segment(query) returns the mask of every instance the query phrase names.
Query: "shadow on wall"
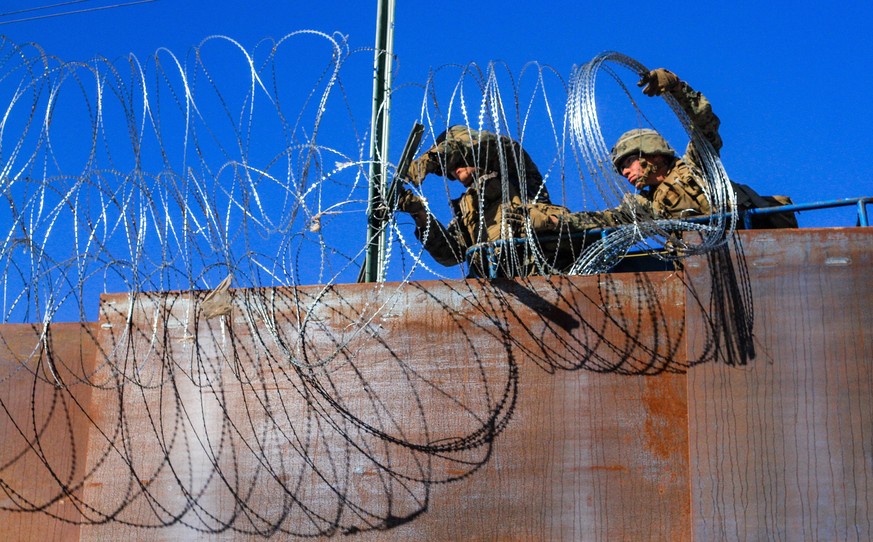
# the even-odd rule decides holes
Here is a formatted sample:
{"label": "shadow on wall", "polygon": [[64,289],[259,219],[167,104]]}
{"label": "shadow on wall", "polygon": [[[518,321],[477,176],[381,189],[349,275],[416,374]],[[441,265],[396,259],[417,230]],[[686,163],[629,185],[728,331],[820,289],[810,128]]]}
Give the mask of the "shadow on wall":
{"label": "shadow on wall", "polygon": [[[30,347],[6,343],[3,404],[6,441],[0,459],[0,479],[7,497],[3,509],[41,512],[74,523],[159,527],[181,525],[205,533],[232,531],[262,535],[324,536],[394,528],[428,511],[433,486],[465,479],[488,463],[497,436],[509,425],[519,401],[520,373],[527,362],[552,375],[568,370],[636,376],[684,372],[693,364],[716,360],[741,365],[754,357],[750,289],[740,246],[708,255],[711,287],[690,284],[681,272],[625,273],[587,277],[536,277],[520,280],[471,281],[238,290],[229,290],[230,312],[206,319],[202,307],[207,291],[104,296],[99,323],[79,333],[84,347],[74,351],[33,327]],[[706,356],[692,362],[686,359],[686,291],[707,316]]]}

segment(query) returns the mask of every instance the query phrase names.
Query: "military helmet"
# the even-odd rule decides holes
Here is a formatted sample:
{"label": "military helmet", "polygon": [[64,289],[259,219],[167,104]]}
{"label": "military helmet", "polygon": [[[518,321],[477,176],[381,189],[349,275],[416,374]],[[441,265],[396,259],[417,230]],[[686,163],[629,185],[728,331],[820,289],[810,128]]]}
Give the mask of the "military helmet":
{"label": "military helmet", "polygon": [[442,174],[451,180],[455,180],[454,172],[457,168],[475,165],[472,147],[474,141],[478,141],[479,132],[462,125],[454,125],[437,136],[433,150],[437,151],[442,147],[440,168],[445,170]]}
{"label": "military helmet", "polygon": [[621,135],[616,143],[611,150],[611,159],[617,171],[621,171],[620,165],[625,158],[631,155],[637,154],[642,155],[664,155],[675,156],[675,151],[663,137],[656,131],[652,129],[645,128],[630,130]]}

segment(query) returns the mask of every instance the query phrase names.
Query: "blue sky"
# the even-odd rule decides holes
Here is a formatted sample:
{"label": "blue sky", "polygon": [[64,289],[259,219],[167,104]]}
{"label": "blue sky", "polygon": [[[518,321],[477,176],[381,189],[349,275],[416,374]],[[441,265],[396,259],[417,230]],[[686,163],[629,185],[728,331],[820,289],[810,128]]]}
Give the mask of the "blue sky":
{"label": "blue sky", "polygon": [[[468,2],[445,1],[423,8],[421,3],[399,1],[396,8],[395,52],[399,60],[396,83],[424,81],[430,68],[455,63],[503,61],[516,72],[530,61],[539,61],[568,76],[573,65],[583,64],[602,51],[617,50],[650,67],[666,66],[708,96],[722,121],[723,161],[729,176],[758,188],[761,193],[785,193],[802,202],[873,194],[866,150],[873,147],[873,101],[869,93],[873,79],[873,54],[867,24],[873,14],[871,2],[803,3],[771,2],[710,3],[702,2],[653,3],[636,1],[612,3],[490,1]],[[371,47],[374,42],[376,2],[330,0],[253,2],[244,8],[236,1],[159,0],[152,3],[60,17],[0,25],[0,33],[19,43],[35,41],[48,52],[68,60],[83,60],[98,54],[113,59],[131,52],[143,58],[163,46],[180,55],[213,33],[230,36],[249,48],[265,37],[278,38],[294,30],[309,29],[346,34],[352,47]],[[35,1],[6,0],[3,12],[44,5]],[[61,9],[0,17],[3,22],[57,12]],[[395,116],[395,133],[404,132],[412,120]],[[115,3],[91,1],[65,7],[71,10]],[[801,223],[816,226],[820,221],[804,213]],[[359,91],[369,97],[371,82],[363,80]],[[366,120],[369,112],[363,111],[356,118]]]}
{"label": "blue sky", "polygon": [[[392,119],[392,161],[396,161],[410,125],[422,115],[421,89],[432,70],[447,75],[437,89],[444,106],[460,68],[473,62],[483,67],[495,61],[502,71],[504,99],[512,94],[506,84],[535,62],[552,68],[555,79],[568,79],[573,69],[605,51],[618,51],[651,68],[666,66],[708,97],[722,122],[722,161],[730,178],[753,186],[762,194],[786,194],[797,203],[873,195],[873,183],[865,151],[873,146],[873,103],[868,92],[873,85],[873,55],[867,25],[873,13],[870,1],[832,4],[653,2],[597,3],[536,3],[511,0],[427,4],[397,1],[394,51],[398,61],[395,73],[396,97]],[[346,35],[354,59],[346,64],[343,82],[348,114],[354,117],[354,127],[333,126],[320,135],[319,144],[336,148],[350,156],[360,153],[370,115],[372,59],[376,13],[376,2],[325,0],[314,2],[275,1],[242,3],[237,1],[163,0],[106,10],[31,20],[22,19],[122,3],[90,0],[46,10],[12,13],[52,2],[6,0],[0,10],[0,33],[16,44],[33,42],[64,61],[86,61],[97,56],[123,61],[130,52],[145,62],[162,47],[182,58],[210,35],[224,35],[250,50],[265,39],[277,39],[303,29]],[[295,40],[294,64],[283,75],[282,93],[288,103],[296,100],[286,88],[311,89],[310,64],[323,67],[326,40]],[[802,226],[854,225],[854,209],[799,216]],[[548,169],[549,147],[536,140],[544,131],[534,121],[525,144],[542,169]],[[459,185],[428,181],[423,190],[432,199],[461,192]],[[223,93],[240,92],[250,81],[229,71],[220,75]],[[254,155],[283,142],[254,134],[248,147]],[[61,120],[53,137],[76,149],[78,132],[63,133]],[[334,270],[302,283],[350,280],[350,268],[338,280]],[[364,231],[342,231],[342,239],[360,247]],[[198,286],[212,285],[224,275],[218,271]],[[411,223],[400,224],[407,239],[412,237]],[[617,122],[610,133],[619,134],[627,126]],[[230,49],[224,41],[224,49],[207,49],[220,56]],[[163,143],[169,149],[175,148],[171,137]],[[283,249],[290,253],[300,248],[290,245]],[[162,286],[149,278],[148,287]]]}

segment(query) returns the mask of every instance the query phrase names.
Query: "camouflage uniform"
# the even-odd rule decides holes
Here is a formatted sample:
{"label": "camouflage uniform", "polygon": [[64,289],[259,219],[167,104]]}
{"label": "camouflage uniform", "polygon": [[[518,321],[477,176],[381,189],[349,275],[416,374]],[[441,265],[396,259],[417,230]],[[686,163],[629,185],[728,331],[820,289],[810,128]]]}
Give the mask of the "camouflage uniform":
{"label": "camouflage uniform", "polygon": [[[432,173],[454,179],[454,171],[460,167],[477,167],[473,182],[460,197],[450,202],[454,217],[446,227],[428,213],[428,225],[416,227],[415,235],[438,263],[447,266],[457,265],[466,260],[466,250],[479,243],[523,237],[523,228],[506,220],[508,215],[528,217],[532,206],[548,214],[562,214],[568,211],[564,207],[552,206],[541,174],[528,154],[512,139],[485,131],[477,131],[464,126],[453,126],[437,138],[437,143],[412,162],[409,171],[410,181],[419,185],[426,175]],[[502,250],[497,251],[501,275],[509,276],[532,273],[532,260],[522,246],[522,252]],[[484,276],[486,267],[479,252],[470,263],[470,276]]]}
{"label": "camouflage uniform", "polygon": [[[620,206],[611,210],[572,213],[566,222],[570,229],[576,231],[617,226],[634,222],[634,218],[677,218],[710,213],[710,205],[704,192],[702,176],[695,159],[696,153],[693,143],[689,143],[686,154],[673,162],[663,182],[653,187],[647,187],[637,194],[627,194]],[[720,120],[713,112],[709,101],[685,82],[679,81],[667,91],[675,98],[697,128],[717,152],[722,148],[722,140],[718,132]]]}
{"label": "camouflage uniform", "polygon": [[[479,176],[460,198],[451,200],[450,204],[454,217],[447,226],[443,226],[434,216],[429,214],[427,227],[416,227],[415,235],[438,263],[447,266],[457,265],[465,261],[466,251],[475,244],[490,241],[513,238],[517,232],[502,219],[506,210],[521,204],[521,199],[517,188],[510,184],[507,191],[503,190],[501,177],[495,171]],[[485,274],[480,257],[475,257],[471,264],[471,274],[480,276]]]}
{"label": "camouflage uniform", "polygon": [[410,181],[419,186],[427,174],[432,173],[454,179],[453,173],[458,167],[476,166],[482,174],[497,173],[506,176],[509,182],[517,187],[526,186],[526,201],[533,202],[550,203],[549,195],[538,168],[525,150],[515,141],[505,135],[498,135],[488,131],[478,131],[462,125],[454,125],[438,136],[435,144],[411,163],[409,170]]}

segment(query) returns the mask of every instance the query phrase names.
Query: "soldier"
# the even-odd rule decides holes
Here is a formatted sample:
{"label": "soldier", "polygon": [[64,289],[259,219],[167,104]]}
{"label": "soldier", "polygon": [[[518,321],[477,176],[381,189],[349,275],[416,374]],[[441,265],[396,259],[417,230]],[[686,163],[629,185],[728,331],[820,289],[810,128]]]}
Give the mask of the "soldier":
{"label": "soldier", "polygon": [[[564,216],[566,208],[551,205],[548,193],[538,168],[519,144],[508,137],[456,125],[439,135],[434,145],[411,163],[409,171],[409,181],[419,186],[427,174],[437,174],[461,183],[467,189],[460,197],[450,202],[454,217],[446,227],[427,211],[422,200],[410,191],[402,191],[397,208],[410,214],[416,222],[415,235],[438,263],[449,267],[465,262],[467,250],[476,244],[522,237],[527,233],[527,223],[533,232],[554,229],[548,216]],[[535,274],[532,254],[520,251],[497,247],[500,276]],[[488,276],[484,255],[480,252],[471,256],[469,276]]]}
{"label": "soldier", "polygon": [[[640,193],[627,196],[618,208],[602,211],[573,213],[566,221],[569,228],[575,231],[616,226],[633,222],[635,217],[677,218],[710,213],[710,206],[705,194],[703,182],[693,159],[694,151],[692,144],[684,157],[678,158],[674,150],[657,131],[649,129],[633,129],[621,135],[612,149],[610,158],[616,170],[638,189]],[[707,99],[671,72],[661,68],[645,74],[638,84],[647,96],[656,96],[668,92],[675,98],[717,152],[723,143],[718,133],[719,121]]]}
{"label": "soldier", "polygon": [[[635,217],[678,218],[709,214],[711,210],[694,145],[690,142],[683,158],[677,157],[675,151],[659,133],[651,129],[633,129],[621,135],[612,149],[610,158],[616,170],[638,189],[640,193],[627,196],[618,208],[602,211],[572,213],[565,221],[571,231],[582,231],[597,228],[613,227],[634,222]],[[645,74],[638,83],[646,96],[657,96],[667,92],[674,97],[716,153],[722,148],[722,140],[718,132],[720,120],[713,112],[709,101],[670,71],[660,68]],[[782,196],[763,197],[747,186],[732,182],[737,198],[738,209],[742,210],[790,203],[790,199]],[[797,227],[793,215],[770,215],[771,218],[758,220],[757,227]],[[558,225],[560,217],[551,217],[553,224]]]}

